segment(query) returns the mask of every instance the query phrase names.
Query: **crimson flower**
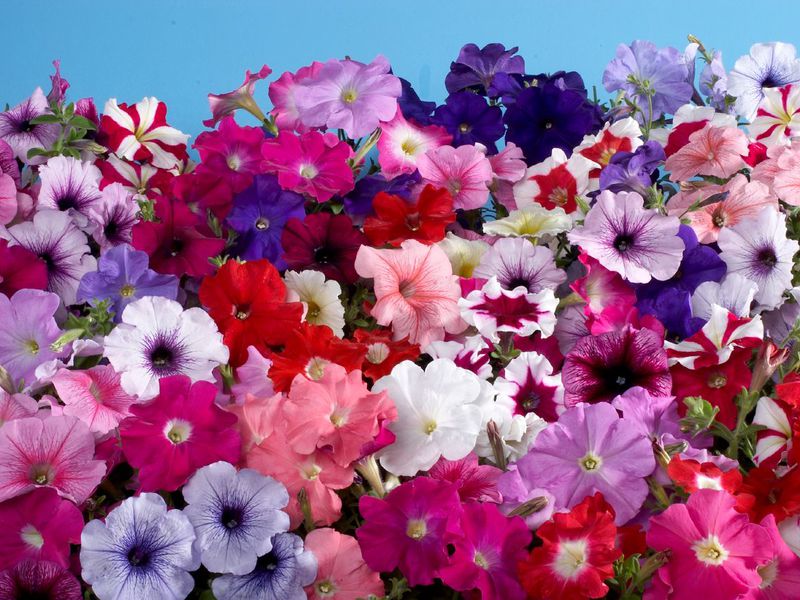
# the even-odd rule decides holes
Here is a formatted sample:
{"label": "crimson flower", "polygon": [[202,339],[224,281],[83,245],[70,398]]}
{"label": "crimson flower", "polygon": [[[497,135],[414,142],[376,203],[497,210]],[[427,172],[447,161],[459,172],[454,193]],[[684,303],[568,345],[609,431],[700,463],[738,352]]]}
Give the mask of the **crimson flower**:
{"label": "crimson flower", "polygon": [[0,293],[4,294],[10,298],[16,291],[27,288],[45,290],[48,284],[48,275],[46,262],[22,246],[9,246],[8,240],[0,239]]}
{"label": "crimson flower", "polygon": [[367,217],[364,223],[364,232],[375,247],[388,243],[394,246],[398,246],[407,239],[415,239],[424,243],[433,243],[442,240],[445,235],[445,227],[455,220],[452,197],[447,190],[426,184],[416,201],[410,202],[399,196],[380,191],[373,199],[373,208],[376,216]]}
{"label": "crimson flower", "polygon": [[370,331],[358,329],[354,333],[355,340],[366,346],[367,350],[361,370],[366,377],[370,378],[373,382],[390,373],[394,366],[405,360],[416,361],[420,353],[419,345],[409,343],[407,338],[394,341],[390,330],[377,329]]}
{"label": "crimson flower", "polygon": [[780,477],[771,469],[767,467],[761,466],[750,470],[744,478],[743,482],[736,496],[736,511],[745,512],[750,516],[751,523],[759,523],[766,515],[773,514],[778,524],[786,518],[800,513],[800,470],[795,469]]}

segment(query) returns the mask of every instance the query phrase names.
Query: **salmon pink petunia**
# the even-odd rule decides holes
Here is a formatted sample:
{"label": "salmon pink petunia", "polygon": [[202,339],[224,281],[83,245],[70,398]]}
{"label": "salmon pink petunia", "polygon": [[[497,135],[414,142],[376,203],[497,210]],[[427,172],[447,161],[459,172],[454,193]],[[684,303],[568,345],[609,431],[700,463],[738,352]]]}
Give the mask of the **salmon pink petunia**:
{"label": "salmon pink petunia", "polygon": [[76,417],[85,422],[94,433],[102,435],[116,428],[121,421],[130,415],[129,408],[134,402],[134,398],[127,394],[121,387],[120,376],[111,365],[100,365],[87,370],[74,370],[60,369],[51,381],[64,405],[64,414]]}
{"label": "salmon pink petunia", "polygon": [[666,159],[666,168],[670,173],[670,180],[675,181],[684,181],[699,175],[727,178],[746,166],[742,156],[748,155],[748,140],[743,131],[734,127],[719,127],[708,125],[690,135],[688,144]]}
{"label": "salmon pink petunia", "polygon": [[492,180],[492,166],[481,149],[473,145],[464,145],[457,148],[450,146],[442,146],[428,151],[417,158],[417,167],[422,178],[433,185],[447,189],[453,195],[454,208],[470,210],[483,207],[488,199],[488,185]]}
{"label": "salmon pink petunia", "polygon": [[430,342],[443,339],[445,331],[455,334],[464,328],[459,312],[460,287],[457,282],[446,254],[437,246],[427,246],[415,240],[407,240],[397,249],[380,250],[364,246],[360,248],[355,263],[356,272],[363,277],[374,279],[376,302],[370,314],[382,325],[392,325],[395,339],[408,338],[411,343],[417,343],[423,347]]}
{"label": "salmon pink petunia", "polygon": [[310,532],[305,538],[305,548],[314,554],[318,564],[317,575],[313,583],[305,588],[308,600],[356,600],[373,595],[379,597],[384,596],[385,588],[379,574],[371,570],[364,560],[358,543],[355,538],[340,533],[330,528],[321,528]]}

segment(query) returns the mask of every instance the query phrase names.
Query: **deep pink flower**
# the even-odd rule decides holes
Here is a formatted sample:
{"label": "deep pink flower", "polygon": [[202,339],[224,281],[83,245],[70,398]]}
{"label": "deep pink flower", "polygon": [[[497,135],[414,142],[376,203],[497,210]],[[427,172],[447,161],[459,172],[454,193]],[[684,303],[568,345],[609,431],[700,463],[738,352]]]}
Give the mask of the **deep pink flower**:
{"label": "deep pink flower", "polygon": [[488,464],[480,465],[476,454],[472,452],[460,460],[449,460],[443,457],[428,471],[428,476],[433,479],[452,483],[457,486],[459,496],[463,502],[489,502],[498,503],[502,502],[502,496],[496,487],[502,471],[498,468]]}
{"label": "deep pink flower", "polygon": [[299,133],[303,133],[309,130],[300,120],[295,99],[295,93],[300,83],[307,79],[315,77],[323,66],[321,62],[315,61],[310,65],[300,68],[296,73],[286,72],[269,85],[269,95],[274,107],[270,113],[273,118],[278,129],[294,130]]}
{"label": "deep pink flower", "polygon": [[266,119],[253,97],[256,82],[269,76],[273,72],[267,65],[263,65],[259,71],[251,74],[250,70],[246,71],[244,82],[240,87],[230,92],[221,94],[209,94],[208,97],[212,118],[202,122],[207,127],[212,127],[225,116],[233,114],[237,109],[242,108],[248,111],[261,121]]}
{"label": "deep pink flower", "polygon": [[395,488],[383,500],[364,495],[359,499],[359,510],[364,519],[363,525],[357,529],[356,534],[364,557],[368,565],[375,571],[390,572],[399,567],[411,586],[431,584],[441,568],[448,564],[447,533],[460,516],[461,506],[455,485],[422,477],[418,477]]}
{"label": "deep pink flower", "polygon": [[277,137],[265,141],[262,147],[262,153],[267,171],[276,174],[280,185],[285,189],[309,195],[319,202],[325,202],[335,195],[342,195],[352,190],[354,186],[353,172],[347,162],[352,152],[349,146],[331,134],[322,134],[314,130],[298,136],[286,131],[281,131]]}
{"label": "deep pink flower", "polygon": [[773,556],[771,560],[757,569],[762,581],[759,585],[757,590],[753,590],[746,596],[746,600],[790,600],[796,596],[800,585],[800,558],[792,550],[783,539],[776,525],[774,515],[769,514],[759,523],[766,531],[771,542],[770,549]]}
{"label": "deep pink flower", "polygon": [[25,394],[11,394],[0,388],[0,427],[7,422],[15,419],[19,419],[36,415],[38,408],[38,404],[35,399]]}
{"label": "deep pink flower", "polygon": [[0,293],[4,294],[10,298],[18,291],[25,288],[43,290],[47,288],[48,283],[47,266],[45,262],[35,254],[20,245],[10,246],[8,240],[0,239]]}
{"label": "deep pink flower", "polygon": [[647,537],[648,546],[658,551],[670,550],[670,561],[657,572],[656,577],[670,589],[669,593],[653,594],[651,598],[695,598],[722,599],[739,598],[762,582],[757,569],[773,559],[772,545],[769,534],[764,527],[750,523],[747,515],[735,511],[735,498],[724,491],[702,489],[690,495],[687,504],[674,504],[651,519]]}
{"label": "deep pink flower", "polygon": [[4,525],[0,530],[0,570],[12,567],[22,560],[29,559],[50,561],[62,567],[69,567],[70,544],[78,544],[84,523],[82,513],[72,502],[62,499],[53,489],[41,488],[28,493],[0,503],[0,521]]}
{"label": "deep pink flower", "polygon": [[239,193],[251,185],[255,174],[261,173],[261,145],[264,140],[263,129],[256,127],[242,127],[237,125],[233,117],[229,116],[222,119],[216,131],[204,132],[199,135],[193,146],[198,152],[202,161],[195,171],[202,173],[208,173],[216,175],[228,183],[234,193]]}
{"label": "deep pink flower", "polygon": [[527,557],[527,546],[531,540],[531,533],[523,520],[518,517],[506,517],[494,504],[466,503],[451,540],[455,550],[451,557],[451,564],[441,569],[440,576],[445,584],[458,591],[480,590],[482,600],[525,600],[526,596],[517,578],[517,563]]}
{"label": "deep pink flower", "polygon": [[134,398],[125,393],[120,384],[120,376],[111,365],[104,365],[85,370],[74,370],[60,369],[52,381],[60,398],[65,405],[63,410],[64,414],[76,417],[86,423],[93,432],[102,435],[116,428],[121,421],[130,415],[129,408],[134,403]]}
{"label": "deep pink flower", "polygon": [[399,109],[394,117],[389,121],[383,124],[381,136],[377,144],[382,175],[388,180],[402,174],[413,173],[416,169],[417,159],[429,150],[448,144],[452,141],[452,136],[442,127],[436,125],[422,126],[405,119],[402,113]]}
{"label": "deep pink flower", "polygon": [[130,464],[138,470],[141,491],[176,490],[199,468],[217,461],[239,462],[240,438],[234,427],[236,416],[219,408],[215,403],[217,389],[215,385],[204,381],[194,383],[184,374],[160,379],[160,393],[151,403],[131,407],[132,416],[119,424],[123,451]]}
{"label": "deep pink flower", "polygon": [[74,417],[66,416],[50,416],[44,419],[35,416],[10,421],[0,428],[0,502],[28,492],[39,487],[52,487],[62,496],[79,504],[89,497],[107,472],[104,461],[93,459],[95,448],[94,437],[86,425]]}
{"label": "deep pink flower", "polygon": [[469,210],[483,207],[488,200],[488,185],[493,179],[491,164],[482,150],[472,145],[464,145],[457,148],[450,146],[443,146],[430,150],[417,158],[416,164],[422,178],[437,187],[446,188],[453,197],[454,207]]}

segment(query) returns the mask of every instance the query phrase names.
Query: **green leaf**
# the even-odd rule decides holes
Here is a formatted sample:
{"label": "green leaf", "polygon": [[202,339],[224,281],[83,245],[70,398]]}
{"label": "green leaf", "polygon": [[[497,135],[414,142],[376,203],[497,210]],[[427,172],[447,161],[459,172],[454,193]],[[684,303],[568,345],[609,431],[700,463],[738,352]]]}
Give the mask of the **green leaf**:
{"label": "green leaf", "polygon": [[52,114],[44,114],[30,120],[30,124],[34,125],[41,124],[47,124],[60,123],[62,122],[60,117],[56,115]]}
{"label": "green leaf", "polygon": [[96,124],[84,117],[79,115],[75,115],[69,120],[69,124],[74,127],[78,127],[85,130],[89,131],[93,131],[97,129]]}

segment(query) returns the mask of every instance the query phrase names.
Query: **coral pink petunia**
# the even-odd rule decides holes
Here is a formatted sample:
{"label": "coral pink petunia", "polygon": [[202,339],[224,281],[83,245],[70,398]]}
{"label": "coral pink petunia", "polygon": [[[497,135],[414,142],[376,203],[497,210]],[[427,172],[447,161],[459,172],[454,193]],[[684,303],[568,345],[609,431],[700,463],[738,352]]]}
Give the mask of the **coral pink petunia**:
{"label": "coral pink petunia", "polygon": [[86,425],[76,418],[68,416],[50,416],[44,419],[35,416],[10,421],[0,428],[0,501],[24,494],[38,487],[52,487],[62,496],[80,504],[89,497],[107,472],[104,461],[94,459],[95,445],[94,437]]}
{"label": "coral pink petunia", "polygon": [[81,511],[71,502],[61,498],[53,489],[41,488],[24,495],[13,498],[0,504],[0,521],[4,525],[0,531],[0,571],[12,567],[22,560],[27,559],[49,561],[65,568],[70,565],[70,544],[79,544],[84,523]]}
{"label": "coral pink petunia", "polygon": [[131,407],[132,416],[119,424],[123,451],[131,466],[138,468],[141,491],[176,490],[199,468],[217,461],[239,462],[240,438],[234,427],[236,417],[215,405],[217,386],[202,380],[193,384],[187,375],[175,375],[160,379],[160,394],[150,403]]}
{"label": "coral pink petunia", "polygon": [[330,528],[322,528],[310,532],[305,539],[305,549],[312,552],[317,560],[318,567],[315,581],[304,589],[309,600],[357,600],[371,595],[382,597],[386,591],[379,574],[371,570],[364,561],[359,545],[355,538],[340,533]]}
{"label": "coral pink petunia", "polygon": [[725,178],[729,177],[746,166],[742,156],[748,155],[748,143],[747,138],[743,131],[734,127],[719,127],[708,125],[690,135],[689,143],[668,158],[665,165],[672,181],[684,181],[699,175],[704,175]]}
{"label": "coral pink petunia", "polygon": [[238,417],[238,426],[242,443],[242,450],[245,454],[254,446],[260,443],[272,434],[275,424],[280,422],[279,417],[284,396],[280,393],[262,397],[247,393],[242,403],[228,406],[227,410]]}
{"label": "coral pink petunia", "polygon": [[424,127],[412,122],[407,121],[399,109],[390,121],[383,123],[381,136],[377,144],[379,154],[378,159],[382,173],[387,180],[405,173],[412,173],[417,169],[417,159],[428,151],[450,143],[453,137],[442,127],[434,125]]}
{"label": "coral pink petunia", "polygon": [[397,249],[379,250],[365,246],[361,247],[356,258],[355,269],[362,277],[374,279],[376,302],[370,314],[382,325],[392,325],[395,340],[407,337],[411,343],[416,343],[423,347],[430,342],[443,339],[445,331],[455,334],[465,328],[459,313],[458,303],[460,289],[447,256],[437,245],[427,246],[415,240],[407,240]]}
{"label": "coral pink petunia", "polygon": [[450,146],[443,146],[430,150],[417,158],[417,167],[424,180],[436,186],[447,189],[453,197],[454,207],[460,209],[474,209],[483,207],[488,200],[488,185],[492,180],[492,166],[482,150],[472,145],[464,145],[457,148]]}
{"label": "coral pink petunia", "polygon": [[354,186],[354,176],[348,162],[352,152],[347,144],[338,140],[334,135],[311,131],[298,136],[286,131],[280,131],[277,137],[265,141],[262,147],[262,154],[266,171],[276,174],[281,188],[308,195],[320,202],[325,202],[335,195],[342,195],[352,190]]}
{"label": "coral pink petunia", "polygon": [[52,381],[60,398],[65,405],[63,410],[64,414],[76,417],[85,422],[94,433],[102,435],[116,428],[122,420],[130,415],[129,408],[134,402],[134,398],[125,393],[120,384],[120,376],[109,364],[85,370],[74,370],[60,369]]}

